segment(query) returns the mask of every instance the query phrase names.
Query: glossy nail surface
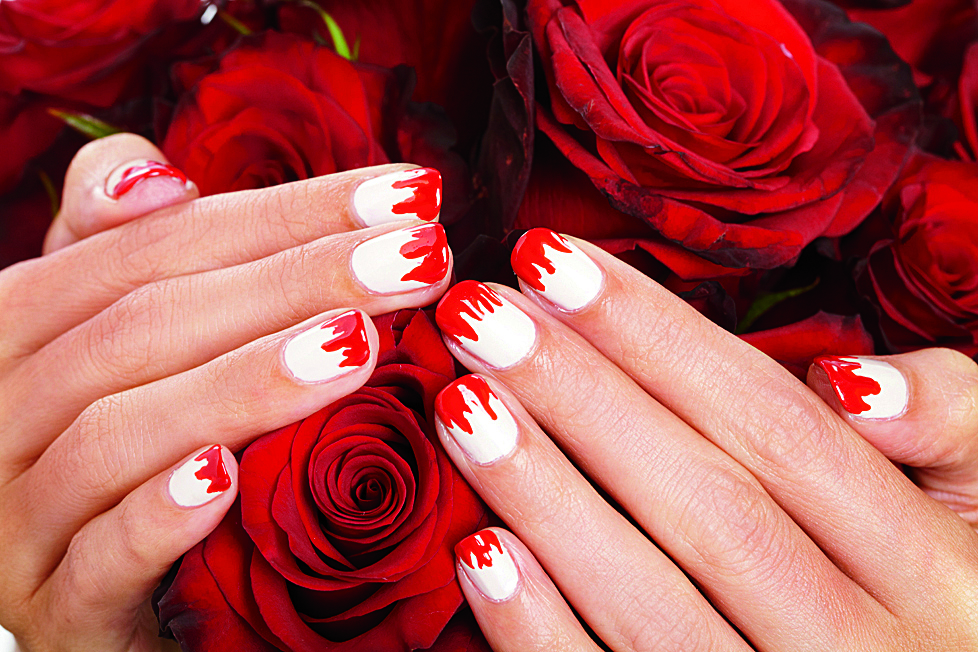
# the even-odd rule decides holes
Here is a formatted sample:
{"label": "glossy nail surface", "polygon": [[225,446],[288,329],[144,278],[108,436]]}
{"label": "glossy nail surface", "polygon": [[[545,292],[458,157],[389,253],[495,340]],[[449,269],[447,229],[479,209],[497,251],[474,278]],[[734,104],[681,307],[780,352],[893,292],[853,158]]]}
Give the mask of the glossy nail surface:
{"label": "glossy nail surface", "polygon": [[901,372],[887,362],[861,357],[820,356],[813,361],[825,371],[833,388],[843,407],[848,413],[859,418],[884,420],[898,417],[905,413],[909,402],[909,389],[906,379]]}
{"label": "glossy nail surface", "polygon": [[513,304],[482,283],[474,281],[464,281],[451,288],[438,305],[436,319],[439,327],[464,349],[490,366],[502,369],[512,366],[524,358],[532,349],[536,340],[536,329],[533,320]]}
{"label": "glossy nail surface", "polygon": [[517,443],[518,425],[510,412],[484,379],[475,375],[469,375],[455,381],[441,392],[436,401],[436,411],[441,425],[469,458],[480,464],[488,464],[501,458],[513,451]]}
{"label": "glossy nail surface", "polygon": [[106,194],[113,199],[118,199],[133,189],[138,183],[151,178],[166,178],[175,180],[188,188],[193,187],[191,183],[183,172],[173,166],[163,163],[146,159],[139,159],[120,166],[113,171],[109,176],[106,183]]}
{"label": "glossy nail surface", "polygon": [[362,315],[359,311],[351,310],[326,321],[296,335],[286,344],[284,352],[285,363],[295,378],[305,382],[320,382],[334,379],[368,363],[370,356],[370,348]]}
{"label": "glossy nail surface", "polygon": [[438,218],[442,201],[442,179],[439,172],[431,168],[417,168],[392,173],[366,180],[358,186],[354,193],[354,208],[360,220],[368,227],[401,220],[414,219],[433,221]]}
{"label": "glossy nail surface", "polygon": [[549,229],[537,228],[526,232],[516,244],[511,259],[513,270],[524,283],[556,306],[567,311],[576,311],[590,304],[599,294],[603,285],[603,272],[588,256],[569,240]]}
{"label": "glossy nail surface", "polygon": [[383,294],[398,293],[431,286],[445,279],[449,271],[449,249],[444,229],[439,223],[422,225],[390,232],[362,242],[353,251],[351,262],[354,275],[363,286],[372,292]]}
{"label": "glossy nail surface", "polygon": [[175,470],[171,475],[168,485],[168,490],[173,501],[183,507],[196,507],[209,502],[229,489],[232,483],[224,461],[222,446],[214,445],[199,454]]}
{"label": "glossy nail surface", "polygon": [[510,598],[516,591],[519,579],[518,569],[512,557],[505,549],[494,531],[487,529],[476,533],[459,542],[454,549],[462,570],[480,592],[487,598],[494,601],[501,601]]}

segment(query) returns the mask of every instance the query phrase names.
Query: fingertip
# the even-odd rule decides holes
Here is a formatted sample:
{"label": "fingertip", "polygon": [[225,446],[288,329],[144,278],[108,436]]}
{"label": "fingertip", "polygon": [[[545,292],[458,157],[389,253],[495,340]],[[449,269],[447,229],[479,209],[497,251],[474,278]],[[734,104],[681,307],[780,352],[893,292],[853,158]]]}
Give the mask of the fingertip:
{"label": "fingertip", "polygon": [[195,509],[216,501],[225,496],[235,496],[237,487],[237,463],[231,451],[222,445],[214,444],[198,450],[183,461],[172,471],[166,484],[169,499],[178,509]]}

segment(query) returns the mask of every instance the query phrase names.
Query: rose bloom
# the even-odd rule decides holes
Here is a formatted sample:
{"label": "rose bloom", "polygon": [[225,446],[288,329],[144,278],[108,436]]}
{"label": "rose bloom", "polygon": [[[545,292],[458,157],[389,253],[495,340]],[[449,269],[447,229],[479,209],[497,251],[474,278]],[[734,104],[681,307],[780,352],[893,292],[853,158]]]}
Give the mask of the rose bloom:
{"label": "rose bloom", "polygon": [[971,356],[978,354],[978,164],[946,161],[922,155],[915,160],[894,188],[884,205],[880,217],[890,223],[892,237],[878,241],[858,271],[859,284],[876,309],[879,319],[879,329],[886,344],[894,353],[930,346],[943,346],[955,348]]}
{"label": "rose bloom", "polygon": [[404,650],[431,647],[440,650],[487,649],[475,626],[453,626],[439,637],[464,600],[455,576],[453,545],[488,523],[485,507],[452,466],[433,429],[433,403],[437,393],[455,378],[455,364],[427,313],[411,309],[376,319],[382,346],[376,370],[365,387],[301,421],[258,439],[240,454],[240,498],[216,530],[189,552],[157,593],[160,624],[188,650]]}
{"label": "rose bloom", "polygon": [[[622,217],[613,221],[622,227],[594,226],[604,239],[631,240],[631,246],[647,248],[684,278],[709,278],[725,269],[770,268],[791,262],[818,236],[839,236],[852,230],[875,207],[902,167],[919,118],[919,100],[907,65],[901,64],[878,32],[849,22],[842,10],[819,0],[759,0],[748,5],[730,0],[530,0],[525,14],[549,85],[550,107],[536,106],[536,123],[568,161],[588,178]],[[541,207],[536,216],[521,211],[520,226],[541,225],[572,233],[588,217]],[[578,180],[560,185],[544,178],[544,195],[567,206]]]}
{"label": "rose bloom", "polygon": [[139,61],[136,54],[147,38],[172,23],[194,19],[202,10],[201,0],[71,0],[17,0],[0,3],[0,57],[4,58],[0,70],[0,91],[10,93],[28,90],[105,107],[116,101],[126,85],[138,71]]}

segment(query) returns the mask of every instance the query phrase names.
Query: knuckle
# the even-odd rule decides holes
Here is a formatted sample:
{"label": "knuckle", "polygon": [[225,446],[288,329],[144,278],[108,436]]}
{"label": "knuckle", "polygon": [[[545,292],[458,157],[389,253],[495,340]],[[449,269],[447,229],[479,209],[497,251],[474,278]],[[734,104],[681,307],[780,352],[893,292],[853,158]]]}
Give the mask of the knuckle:
{"label": "knuckle", "polygon": [[650,601],[647,595],[635,595],[624,601],[625,608],[621,610],[616,626],[623,648],[637,652],[705,652],[723,648],[713,644],[711,631],[700,619],[686,617],[689,613],[681,610],[681,605],[688,604],[688,599],[683,596]]}

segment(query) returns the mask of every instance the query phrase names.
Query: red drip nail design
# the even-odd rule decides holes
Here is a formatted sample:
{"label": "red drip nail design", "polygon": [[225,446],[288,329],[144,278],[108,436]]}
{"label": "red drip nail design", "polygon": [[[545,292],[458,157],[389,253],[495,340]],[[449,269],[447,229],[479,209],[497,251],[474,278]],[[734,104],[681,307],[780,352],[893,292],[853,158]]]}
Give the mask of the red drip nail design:
{"label": "red drip nail design", "polygon": [[343,349],[342,353],[344,360],[338,366],[343,367],[356,367],[361,366],[369,360],[370,350],[366,331],[360,311],[350,311],[322,324],[320,328],[336,328],[336,334],[331,340],[322,344],[321,348],[328,353],[339,352]]}
{"label": "red drip nail design", "polygon": [[437,170],[430,168],[423,168],[410,171],[415,174],[410,178],[394,182],[391,187],[395,189],[410,189],[414,191],[413,197],[402,201],[394,205],[391,210],[396,215],[416,215],[420,220],[431,221],[437,218],[440,210],[442,189],[442,177]]}
{"label": "red drip nail design", "polygon": [[484,380],[477,376],[468,376],[454,382],[440,393],[436,401],[436,409],[447,426],[458,428],[470,435],[474,434],[474,429],[465,415],[473,413],[465,401],[465,398],[460,390],[463,386],[476,396],[485,412],[495,421],[499,418],[495,411],[490,407],[490,398],[498,398]]}
{"label": "red drip nail design", "polygon": [[487,286],[475,281],[464,281],[454,286],[443,298],[436,309],[436,320],[439,327],[444,331],[456,337],[463,337],[472,341],[478,341],[478,335],[469,323],[462,316],[467,315],[477,321],[481,321],[486,312],[491,313],[495,312],[495,306],[502,307],[503,303],[500,297]]}
{"label": "red drip nail design", "polygon": [[186,184],[188,180],[185,174],[173,166],[154,161],[147,161],[146,163],[132,166],[124,171],[120,180],[111,192],[111,196],[116,199],[127,193],[139,182],[149,178],[158,177],[172,177]]}
{"label": "red drip nail design", "polygon": [[455,548],[456,555],[463,563],[474,570],[492,566],[491,550],[494,546],[501,555],[503,553],[500,542],[495,532],[487,529],[474,534],[459,542]]}
{"label": "red drip nail design", "polygon": [[553,275],[556,270],[552,262],[546,256],[545,245],[555,250],[566,253],[573,253],[558,234],[548,229],[542,228],[536,228],[528,231],[519,239],[512,253],[511,262],[513,269],[517,276],[535,290],[542,292],[546,289],[542,283],[543,271]]}
{"label": "red drip nail design", "polygon": [[835,356],[819,356],[813,362],[818,365],[827,373],[830,381],[846,411],[855,416],[871,409],[869,404],[863,399],[868,396],[881,394],[882,389],[881,384],[872,378],[857,375],[852,372],[863,367],[860,363],[848,360]]}
{"label": "red drip nail design", "polygon": [[420,264],[412,270],[401,277],[401,281],[416,281],[432,285],[443,279],[448,271],[449,250],[446,235],[443,227],[438,223],[416,228],[412,234],[413,240],[400,248],[399,253],[408,260],[421,259]]}
{"label": "red drip nail design", "polygon": [[196,478],[210,483],[207,489],[207,493],[219,493],[225,491],[231,487],[231,480],[224,463],[221,446],[214,445],[193,459],[197,461],[202,461],[206,464],[195,473]]}

